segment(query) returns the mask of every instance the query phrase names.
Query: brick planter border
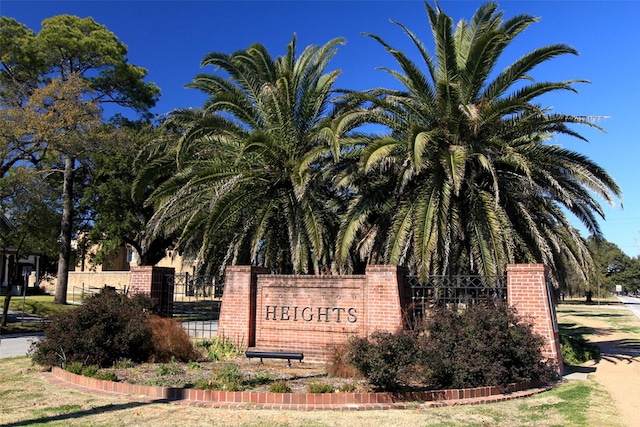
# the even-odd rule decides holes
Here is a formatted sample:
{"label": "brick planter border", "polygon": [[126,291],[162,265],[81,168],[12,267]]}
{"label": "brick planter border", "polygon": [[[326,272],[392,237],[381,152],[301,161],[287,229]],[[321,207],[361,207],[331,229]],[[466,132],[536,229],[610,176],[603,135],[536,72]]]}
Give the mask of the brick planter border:
{"label": "brick planter border", "polygon": [[66,386],[74,386],[84,391],[120,395],[126,395],[131,398],[151,402],[177,403],[189,406],[217,407],[222,408],[312,410],[363,410],[386,409],[410,409],[470,404],[485,404],[526,397],[551,389],[554,385],[543,385],[531,382],[514,384],[503,387],[498,386],[402,393],[345,393],[341,392],[321,394],[315,393],[278,393],[245,391],[241,392],[233,392],[138,385],[97,379],[71,373],[55,366],[50,373],[44,376],[51,382]]}

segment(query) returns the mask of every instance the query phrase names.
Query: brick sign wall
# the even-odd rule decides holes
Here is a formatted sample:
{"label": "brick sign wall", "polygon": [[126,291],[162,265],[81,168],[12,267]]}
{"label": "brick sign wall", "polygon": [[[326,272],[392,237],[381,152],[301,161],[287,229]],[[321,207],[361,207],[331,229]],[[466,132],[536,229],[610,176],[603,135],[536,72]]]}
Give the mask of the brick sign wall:
{"label": "brick sign wall", "polygon": [[[367,267],[365,275],[337,276],[297,276],[264,274],[266,270],[247,266],[234,266],[227,269],[217,335],[228,338],[241,347],[268,351],[303,352],[306,360],[328,360],[333,348],[353,335],[366,336],[380,330],[394,332],[403,327],[404,310],[408,305],[404,283],[405,270],[399,267],[374,265]],[[519,315],[532,321],[535,331],[545,339],[544,355],[562,366],[554,308],[548,291],[545,266],[534,264],[530,265],[513,265],[508,267],[508,303],[517,307]]]}
{"label": "brick sign wall", "polygon": [[402,327],[403,317],[400,280],[405,270],[395,266],[368,266],[365,275],[321,276],[270,275],[255,267],[243,266],[235,266],[227,268],[217,335],[230,339],[238,345],[263,350],[290,352],[303,352],[306,360],[327,360],[335,346],[344,342],[352,335],[365,336],[376,330],[395,331]]}
{"label": "brick sign wall", "polygon": [[277,351],[297,351],[304,352],[306,358],[323,354],[329,348],[345,341],[351,335],[363,336],[365,331],[364,289],[365,281],[364,276],[299,276],[259,275],[257,291],[256,335],[255,346],[262,349]]}

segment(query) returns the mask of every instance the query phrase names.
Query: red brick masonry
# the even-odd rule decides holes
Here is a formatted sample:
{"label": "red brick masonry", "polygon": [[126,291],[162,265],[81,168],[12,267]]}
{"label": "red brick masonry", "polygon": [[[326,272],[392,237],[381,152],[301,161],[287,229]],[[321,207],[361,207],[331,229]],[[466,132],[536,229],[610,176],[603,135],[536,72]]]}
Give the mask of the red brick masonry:
{"label": "red brick masonry", "polygon": [[[239,347],[267,351],[304,353],[305,360],[324,361],[328,360],[334,348],[344,342],[351,336],[368,336],[375,331],[395,331],[403,327],[404,314],[410,303],[404,281],[406,270],[400,267],[385,265],[367,265],[365,275],[322,276],[304,275],[278,275],[266,274],[266,270],[248,266],[228,266],[218,326],[218,335],[229,339]],[[550,359],[562,373],[562,365],[557,324],[545,266],[541,264],[508,265],[507,274],[508,304],[517,308],[519,315],[532,323],[533,331],[544,338],[543,357]]]}
{"label": "red brick masonry", "polygon": [[440,390],[406,393],[303,393],[233,392],[174,388],[138,385],[96,379],[70,373],[60,368],[54,367],[51,374],[44,374],[50,382],[68,386],[74,386],[83,391],[127,396],[133,399],[155,402],[171,402],[192,406],[255,409],[326,410],[410,409],[468,404],[486,404],[530,396],[551,389],[553,386],[543,386],[533,383],[511,384],[505,387],[482,387],[467,389]]}

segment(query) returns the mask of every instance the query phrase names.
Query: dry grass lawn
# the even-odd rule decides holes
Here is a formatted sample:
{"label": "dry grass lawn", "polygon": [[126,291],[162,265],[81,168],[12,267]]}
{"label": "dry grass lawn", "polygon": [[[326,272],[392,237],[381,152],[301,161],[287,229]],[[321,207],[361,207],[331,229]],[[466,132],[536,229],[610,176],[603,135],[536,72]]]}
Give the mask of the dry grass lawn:
{"label": "dry grass lawn", "polygon": [[[470,426],[486,427],[491,426],[528,427],[577,426],[592,427],[596,426],[618,427],[634,425],[625,412],[626,401],[618,402],[619,396],[611,382],[620,381],[625,375],[632,387],[625,385],[622,389],[627,393],[632,389],[638,390],[638,358],[615,354],[616,346],[610,346],[604,356],[614,365],[605,369],[602,361],[595,367],[597,371],[586,380],[566,382],[554,390],[525,399],[486,405],[407,410],[349,412],[345,411],[312,411],[236,410],[188,407],[177,404],[139,402],[129,397],[114,397],[80,392],[69,388],[61,388],[48,382],[38,368],[33,366],[28,358],[0,359],[0,425],[7,427],[33,425],[62,426],[276,426],[373,426],[439,426],[443,427]],[[600,327],[605,344],[637,342],[640,334],[634,327],[634,319],[618,316],[620,312],[607,309],[581,309],[571,306],[560,307],[559,322],[573,322],[592,327],[596,334]],[[616,366],[624,370],[623,377],[615,373]],[[630,407],[635,408],[638,401],[636,396]],[[612,405],[613,397],[618,404]]]}

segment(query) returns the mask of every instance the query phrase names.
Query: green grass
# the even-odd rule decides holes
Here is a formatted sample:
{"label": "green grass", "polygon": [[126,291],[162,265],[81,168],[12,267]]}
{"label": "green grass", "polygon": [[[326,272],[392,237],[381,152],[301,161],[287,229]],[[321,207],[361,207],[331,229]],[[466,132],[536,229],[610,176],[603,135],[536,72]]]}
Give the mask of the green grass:
{"label": "green grass", "polygon": [[[34,296],[28,296],[24,297],[24,313],[45,317],[49,317],[54,314],[75,308],[77,306],[69,305],[53,304],[54,296],[50,295],[36,295]],[[3,334],[26,333],[43,331],[44,324],[39,322],[32,323],[26,322],[22,322],[21,317],[18,315],[16,322],[8,323],[6,327],[2,327],[0,331]],[[23,312],[23,296],[12,296],[9,308],[20,313]],[[0,310],[4,305],[4,301],[6,297],[2,296],[0,299]]]}
{"label": "green grass", "polygon": [[[59,312],[68,310],[73,308],[73,305],[54,304],[54,295],[37,295],[35,296],[26,296],[24,299],[24,309],[25,313],[47,317]],[[22,312],[23,308],[23,296],[12,296],[10,304],[10,309]],[[2,305],[4,302],[4,297],[2,297]]]}
{"label": "green grass", "polygon": [[[584,305],[581,307],[573,307],[560,305],[558,309],[558,313],[579,317],[596,317],[600,320],[608,324],[613,328],[621,332],[632,334],[640,334],[640,326],[638,325],[637,318],[634,314],[627,310],[613,309],[607,306],[600,307],[589,305]],[[585,330],[581,332],[586,335],[593,333],[589,328],[581,327]]]}

